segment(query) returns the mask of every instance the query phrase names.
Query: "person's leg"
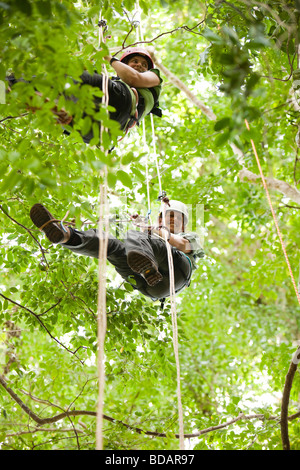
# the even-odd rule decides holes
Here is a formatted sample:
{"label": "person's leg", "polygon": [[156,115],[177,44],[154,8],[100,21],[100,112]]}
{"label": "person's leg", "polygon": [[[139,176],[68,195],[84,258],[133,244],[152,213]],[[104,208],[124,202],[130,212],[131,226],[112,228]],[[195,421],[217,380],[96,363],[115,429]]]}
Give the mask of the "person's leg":
{"label": "person's leg", "polygon": [[[84,231],[80,231],[63,225],[59,220],[54,218],[52,214],[41,204],[37,203],[31,208],[30,215],[32,222],[41,230],[42,230],[50,241],[55,244],[59,244],[73,252],[82,255],[98,258],[99,252],[100,240],[98,234],[98,230],[92,229]],[[144,294],[150,296],[146,291],[147,284],[144,279],[139,275],[131,270],[127,262],[127,256],[124,243],[109,234],[107,248],[107,259],[121,276]]]}
{"label": "person's leg", "polygon": [[[98,230],[92,229],[84,231],[80,231],[64,225],[61,221],[53,217],[53,215],[43,205],[38,203],[31,208],[30,215],[32,221],[40,230],[44,232],[48,239],[55,244],[60,244],[78,254],[98,258],[99,254],[99,241]],[[120,267],[127,265],[127,270],[128,270],[128,266],[126,262],[127,258],[124,243],[109,234],[108,235],[108,245],[107,254],[110,262],[114,265],[120,260]]]}
{"label": "person's leg", "polygon": [[[166,246],[163,248],[159,247],[159,253],[157,259],[158,264],[158,268],[162,276],[162,281],[153,286],[147,286],[147,291],[149,295],[153,298],[161,299],[170,296],[170,279],[169,266]],[[185,287],[189,285],[189,283],[192,271],[190,262],[184,254],[172,247],[171,248],[173,263],[175,292],[179,292],[181,290]],[[158,251],[154,249],[154,253]]]}
{"label": "person's leg", "polygon": [[[107,260],[114,266],[116,271],[120,276],[143,294],[149,297],[152,297],[147,290],[148,285],[144,278],[136,272],[133,271],[128,264],[126,251],[124,242],[120,241],[109,233],[107,243]],[[71,229],[71,236],[68,242],[61,245],[77,254],[98,258],[99,254],[100,240],[98,229],[92,229],[85,231],[80,231],[75,229]]]}
{"label": "person's leg", "polygon": [[[169,267],[167,247],[165,241],[157,237],[148,235],[147,233],[134,231],[129,231],[125,240],[125,246],[128,260],[130,265],[130,253],[139,253],[140,258],[146,257],[146,260],[149,259],[154,263],[158,271],[161,275],[159,282],[147,286],[147,291],[150,296],[154,298],[160,298],[169,296],[170,292]],[[191,274],[191,265],[189,260],[184,254],[172,247],[171,250],[173,261],[174,271],[175,291],[178,291],[188,284]],[[130,266],[135,270],[134,264]]]}
{"label": "person's leg", "polygon": [[[100,242],[101,238],[105,240],[105,234],[103,233],[100,238],[98,229],[91,229],[83,231],[70,228],[71,233],[70,238],[67,242],[61,244],[63,247],[68,249],[77,254],[97,258],[99,257]],[[127,263],[127,258],[124,243],[116,238],[112,235],[108,233],[107,246],[107,259],[117,270],[122,276],[126,278],[133,274]]]}
{"label": "person's leg", "polygon": [[129,230],[126,235],[124,243],[126,251],[128,264],[134,272],[141,274],[144,278],[149,286],[153,286],[162,280],[162,275],[159,271],[157,262],[154,255],[150,241],[150,236],[146,233],[133,230]]}

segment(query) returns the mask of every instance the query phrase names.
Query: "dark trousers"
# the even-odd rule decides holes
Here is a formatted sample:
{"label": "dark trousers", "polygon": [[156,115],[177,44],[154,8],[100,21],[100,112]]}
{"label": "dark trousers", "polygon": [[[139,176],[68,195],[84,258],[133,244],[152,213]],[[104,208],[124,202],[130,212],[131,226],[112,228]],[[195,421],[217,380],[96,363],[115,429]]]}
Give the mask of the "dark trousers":
{"label": "dark trousers", "polygon": [[[129,230],[126,234],[124,242],[109,234],[107,252],[107,260],[114,266],[116,270],[126,281],[131,282],[133,286],[146,296],[150,297],[154,300],[168,297],[170,293],[169,272],[167,250],[165,242],[157,237],[151,236],[146,233],[133,230]],[[127,253],[132,250],[141,252],[151,258],[158,266],[159,271],[163,276],[163,280],[150,288],[142,276],[132,271],[127,262]],[[63,246],[78,254],[98,258],[99,252],[99,241],[98,230],[92,229],[82,232],[74,229],[75,235],[80,238],[81,243],[77,245],[65,244]],[[171,247],[174,267],[175,289],[177,291],[188,285],[191,274],[191,269],[190,260],[181,252],[173,247]]]}
{"label": "dark trousers", "polygon": [[[117,80],[108,79],[108,104],[116,109],[113,111],[109,112],[110,119],[117,121],[120,125],[120,129],[124,130],[129,120],[132,106],[132,100],[130,92],[125,84]],[[95,73],[92,75],[85,71],[80,77],[83,85],[88,85],[99,89],[103,92],[103,78],[102,74]],[[89,143],[93,136],[93,132],[91,129],[86,135],[82,136],[85,143]],[[98,97],[94,98],[96,112],[99,108],[102,98]]]}

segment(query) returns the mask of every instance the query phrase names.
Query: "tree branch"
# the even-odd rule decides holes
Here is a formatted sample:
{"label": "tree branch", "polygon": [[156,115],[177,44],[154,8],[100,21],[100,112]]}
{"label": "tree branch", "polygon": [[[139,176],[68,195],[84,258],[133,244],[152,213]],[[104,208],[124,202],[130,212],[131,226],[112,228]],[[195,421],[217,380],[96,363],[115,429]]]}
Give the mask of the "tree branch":
{"label": "tree branch", "polygon": [[[59,432],[65,433],[70,432],[74,432],[74,428],[57,428],[53,427],[51,428],[47,428],[33,427],[31,430],[21,431],[15,433],[7,434],[6,437],[14,437],[27,434],[33,434],[39,432],[52,432],[50,433]],[[76,432],[81,434],[85,432],[85,431],[76,428]]]}
{"label": "tree branch", "polygon": [[35,238],[30,229],[29,229],[17,221],[13,218],[3,209],[2,205],[0,205],[0,208],[3,213],[11,220],[18,225],[28,232],[29,234],[35,241],[38,245],[42,254],[42,256],[44,260],[48,267],[49,267],[48,261],[47,260],[45,256],[45,251],[37,239]]}
{"label": "tree branch", "polygon": [[28,113],[24,113],[18,116],[8,116],[0,120],[0,124],[1,123],[9,119],[16,119],[27,115],[30,113],[26,112]]}
{"label": "tree branch", "polygon": [[[96,417],[96,411],[78,410],[68,410],[52,417],[46,418],[41,418],[31,410],[11,388],[7,384],[3,377],[0,374],[0,383],[7,392],[13,399],[23,410],[27,415],[37,423],[39,427],[45,425],[57,422],[65,418],[68,418],[72,416],[91,416]],[[238,416],[224,423],[214,426],[192,433],[188,433],[183,436],[186,438],[193,438],[221,429],[223,429],[242,420],[247,420],[258,419],[263,421],[266,420],[280,421],[277,416],[266,417],[262,414],[245,415],[241,412]],[[119,424],[139,434],[157,437],[167,437],[167,433],[161,433],[153,431],[146,431],[138,427],[127,424],[122,421],[103,414],[103,419],[113,423]],[[300,411],[286,418],[290,421],[300,417]],[[174,437],[179,438],[179,434],[174,434]]]}
{"label": "tree branch", "polygon": [[294,356],[298,360],[294,362],[294,359],[291,363],[288,372],[286,376],[285,382],[282,399],[281,410],[281,422],[280,420],[281,428],[281,435],[283,450],[290,450],[290,445],[288,429],[288,413],[289,399],[293,381],[297,367],[300,356],[299,358],[300,346],[296,352]]}
{"label": "tree branch", "polygon": [[[299,204],[300,204],[300,192],[295,188],[294,188],[284,181],[271,178],[265,178],[266,183],[269,188],[280,192],[286,197],[290,199]],[[245,168],[243,168],[239,174],[241,181],[247,180],[252,183],[261,183],[261,177]]]}
{"label": "tree branch", "polygon": [[[34,312],[28,308],[13,300],[7,297],[2,293],[0,291],[0,296],[9,302],[25,310],[31,314],[38,322],[47,333],[50,337],[52,339],[56,342],[67,351],[72,354],[82,363],[84,362],[76,355],[76,353],[79,348],[74,352],[75,351],[72,351],[68,348],[56,338],[54,337],[40,318],[40,315],[47,312],[43,312],[43,313],[39,315]],[[54,305],[47,310],[48,311],[52,308],[53,308],[62,300],[59,300],[57,304]]]}
{"label": "tree branch", "polygon": [[141,44],[147,44],[151,43],[155,41],[161,37],[178,31],[183,29],[183,30],[194,33],[195,34],[201,35],[202,34],[194,31],[194,30],[202,24],[206,20],[201,20],[201,21],[197,23],[194,27],[191,28],[186,25],[180,26],[170,31],[168,31],[161,33],[155,37],[149,40],[137,41],[127,46],[125,46],[126,39],[127,39],[133,28],[132,26],[131,30],[127,34],[123,42],[121,50]]}

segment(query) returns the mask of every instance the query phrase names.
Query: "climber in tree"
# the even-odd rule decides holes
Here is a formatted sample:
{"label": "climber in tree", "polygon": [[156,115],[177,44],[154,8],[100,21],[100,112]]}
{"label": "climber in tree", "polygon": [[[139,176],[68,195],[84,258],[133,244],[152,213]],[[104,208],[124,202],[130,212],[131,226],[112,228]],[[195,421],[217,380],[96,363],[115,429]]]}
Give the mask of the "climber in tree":
{"label": "climber in tree", "polygon": [[[204,254],[197,234],[192,232],[185,232],[188,219],[188,209],[182,202],[173,200],[165,210],[165,226],[162,226],[162,213],[158,214],[158,227],[145,226],[143,231],[129,230],[122,241],[108,233],[107,259],[115,268],[118,273],[137,290],[154,300],[161,299],[170,296],[169,268],[167,248],[165,238],[170,242],[174,266],[175,290],[177,292],[189,285],[193,269],[197,267],[195,261],[197,257],[202,258]],[[53,217],[49,211],[41,204],[36,204],[31,208],[30,215],[32,221],[47,237],[53,244],[59,244],[77,254],[98,258],[100,239],[98,229],[92,229],[81,231],[65,225]]]}
{"label": "climber in tree", "polygon": [[[120,129],[126,132],[130,128],[141,121],[147,114],[152,113],[161,117],[162,113],[159,107],[159,98],[161,91],[161,86],[162,80],[158,69],[154,68],[154,64],[150,54],[144,48],[132,48],[126,50],[120,59],[106,55],[105,60],[109,61],[118,76],[108,79],[108,93],[109,97],[108,104],[116,109],[109,113],[111,119],[117,121],[120,125]],[[95,73],[92,75],[85,70],[80,77],[80,82],[81,86],[87,85],[102,90],[102,86],[103,78],[102,74]],[[63,109],[52,108],[52,112],[57,116],[57,122],[63,125],[73,124],[73,118]],[[9,85],[9,90],[15,83],[26,80],[16,80],[13,74],[7,77]],[[93,137],[93,133],[91,129],[87,134],[83,136],[83,140],[88,144]],[[99,109],[102,98],[94,95],[95,111]],[[73,96],[67,98],[77,102],[77,98]],[[28,108],[35,112],[37,108],[31,108],[29,104]],[[65,131],[66,135],[70,132]]]}
{"label": "climber in tree", "polygon": [[[118,76],[108,80],[108,93],[109,97],[108,104],[117,110],[110,113],[110,118],[118,122],[122,131],[126,131],[144,118],[147,114],[152,113],[161,116],[162,114],[159,105],[159,98],[161,91],[161,86],[162,80],[158,69],[154,68],[153,61],[150,54],[144,48],[132,48],[126,50],[120,59],[106,55],[105,59],[111,64]],[[96,73],[92,75],[85,71],[81,76],[82,83],[98,88],[102,90],[103,75]],[[85,142],[89,142],[93,136],[92,130],[88,134],[83,137]],[[95,97],[95,105],[99,105],[101,98]]]}

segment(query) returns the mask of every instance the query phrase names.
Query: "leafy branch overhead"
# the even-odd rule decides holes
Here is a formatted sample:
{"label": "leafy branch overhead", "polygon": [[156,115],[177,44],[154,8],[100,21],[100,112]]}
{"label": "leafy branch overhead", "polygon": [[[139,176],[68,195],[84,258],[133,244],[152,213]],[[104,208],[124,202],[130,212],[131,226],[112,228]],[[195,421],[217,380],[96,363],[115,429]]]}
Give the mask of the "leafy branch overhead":
{"label": "leafy branch overhead", "polygon": [[[49,243],[30,221],[30,207],[39,201],[60,217],[67,216],[79,229],[96,228],[99,214],[99,189],[104,168],[107,174],[112,234],[120,237],[131,225],[126,222],[131,214],[147,215],[147,162],[152,220],[159,210],[159,180],[153,152],[153,138],[149,116],[145,118],[146,149],[142,126],[136,126],[124,137],[102,104],[95,112],[93,91],[76,83],[84,70],[101,72],[107,53],[120,57],[121,50],[135,44],[147,47],[163,77],[163,91],[159,101],[163,116],[154,118],[156,149],[163,188],[170,198],[181,200],[192,208],[191,229],[201,232],[206,256],[199,262],[190,286],[177,296],[180,373],[186,444],[196,450],[262,450],[299,449],[299,389],[298,358],[300,312],[250,142],[255,143],[296,283],[299,275],[299,76],[299,2],[279,2],[248,0],[206,2],[190,0],[139,0],[139,5],[131,0],[69,2],[57,0],[0,1],[1,60],[0,65],[0,269],[0,382],[0,438],[2,450],[95,449],[97,392],[97,319],[98,265],[95,259],[77,256]],[[176,406],[176,367],[172,342],[173,332],[169,300],[164,307],[143,297],[107,266],[107,332],[105,342],[104,447],[115,450],[157,450],[178,448],[178,410]],[[99,10],[107,23],[104,43],[99,44]],[[80,136],[92,129],[96,137],[88,146]],[[98,146],[100,132],[94,118],[103,122],[102,147]],[[13,74],[22,80],[10,87],[6,78]],[[109,76],[115,72],[106,62]]]}

